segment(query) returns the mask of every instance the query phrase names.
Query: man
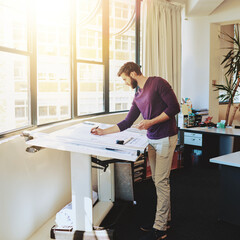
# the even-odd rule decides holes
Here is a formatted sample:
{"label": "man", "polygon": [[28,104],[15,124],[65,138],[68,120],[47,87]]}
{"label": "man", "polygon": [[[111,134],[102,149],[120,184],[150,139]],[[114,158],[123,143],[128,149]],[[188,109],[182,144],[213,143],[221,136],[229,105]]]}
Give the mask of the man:
{"label": "man", "polygon": [[155,217],[155,221],[151,228],[142,227],[141,229],[149,233],[141,239],[156,239],[158,240],[167,238],[167,225],[170,220],[170,189],[169,178],[173,155],[177,142],[177,130],[175,116],[180,111],[180,107],[176,97],[171,87],[168,82],[160,77],[146,77],[142,74],[139,66],[133,62],[127,62],[119,70],[118,75],[124,80],[126,84],[134,88],[138,87],[129,112],[125,119],[112,127],[105,129],[92,129],[92,133],[98,135],[102,135],[122,131],[132,126],[132,125],[139,115],[141,113],[144,119],[136,127],[141,130],[146,129],[149,141],[148,154],[153,180],[156,188],[157,196],[157,207]]}

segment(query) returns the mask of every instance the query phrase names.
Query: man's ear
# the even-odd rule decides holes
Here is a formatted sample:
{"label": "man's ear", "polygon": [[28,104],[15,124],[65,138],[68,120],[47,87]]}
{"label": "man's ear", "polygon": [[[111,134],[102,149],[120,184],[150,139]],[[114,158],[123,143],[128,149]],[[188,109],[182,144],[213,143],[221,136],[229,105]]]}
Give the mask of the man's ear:
{"label": "man's ear", "polygon": [[130,73],[130,77],[135,78],[137,74],[136,73],[135,71],[134,71]]}

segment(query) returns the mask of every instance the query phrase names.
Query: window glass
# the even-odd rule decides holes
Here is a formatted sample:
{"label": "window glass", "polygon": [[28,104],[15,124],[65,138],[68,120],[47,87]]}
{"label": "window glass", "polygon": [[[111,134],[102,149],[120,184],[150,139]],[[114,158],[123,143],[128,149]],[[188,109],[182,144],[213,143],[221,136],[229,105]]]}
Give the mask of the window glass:
{"label": "window glass", "polygon": [[0,46],[2,46],[15,49],[27,51],[27,44],[28,46],[27,37],[27,4],[28,0],[0,0]]}
{"label": "window glass", "polygon": [[[71,118],[72,100],[77,99],[77,112],[73,115],[84,115],[104,112],[105,108],[114,111],[128,110],[131,105],[134,90],[124,84],[121,78],[117,77],[118,70],[126,61],[135,61],[135,0],[109,0],[109,19],[104,17],[104,24],[109,25],[110,38],[106,39],[107,34],[103,36],[103,0],[33,0],[0,0],[0,123],[0,133],[8,132],[19,128],[28,127],[33,123],[42,124],[54,122]],[[103,42],[109,41],[109,54],[103,62]],[[108,93],[104,93],[104,85],[109,88],[109,101],[104,98]],[[75,80],[71,76],[77,76],[77,90],[73,89]],[[109,70],[109,84],[108,81],[108,72],[104,72],[105,68]],[[77,96],[72,96],[72,92],[77,92]],[[106,63],[108,56],[110,63]],[[71,27],[71,22],[75,28]],[[73,40],[72,36],[77,36]],[[72,46],[73,41],[76,45]],[[74,9],[70,8],[74,5]]]}
{"label": "window glass", "polygon": [[[220,44],[220,63],[221,61],[222,63],[226,56],[230,56],[228,55],[230,51],[234,51],[236,52],[232,55],[235,55],[239,48],[238,46],[234,44],[230,38],[230,37],[235,38],[237,38],[236,34],[236,30],[239,34],[240,31],[239,24],[228,24],[230,25],[225,25],[221,26],[220,39],[221,39]],[[226,61],[224,63],[220,65],[219,77],[218,84],[222,85],[226,87],[230,82],[233,90],[235,86],[233,81],[235,81],[237,77],[236,72],[231,78],[229,74],[225,75],[229,69],[229,65],[227,68],[226,65],[230,62]],[[228,103],[229,101],[229,91],[221,90],[218,91],[219,95],[219,102],[222,103]],[[233,103],[239,103],[240,101],[240,92],[239,94],[240,87],[238,87],[233,100]],[[228,35],[229,37],[226,36]]]}
{"label": "window glass", "polygon": [[77,58],[82,59],[98,61],[102,61],[102,0],[88,0],[86,4],[86,0],[77,0],[76,3],[77,15],[76,32],[76,36]]}
{"label": "window glass", "polygon": [[0,115],[0,132],[4,132],[30,125],[29,108],[29,57],[5,52],[0,52]]}
{"label": "window glass", "polygon": [[104,108],[103,103],[103,78],[104,70],[103,65],[92,64],[84,63],[79,63],[77,66],[77,70],[78,92],[78,115],[90,114],[92,113],[103,112]]}
{"label": "window glass", "polygon": [[[71,92],[70,88],[71,84],[71,72],[70,49],[71,51],[70,42],[70,1],[66,0],[37,0],[37,8],[36,6],[37,18],[37,92],[38,124],[47,123],[70,118],[71,116]],[[65,107],[65,112],[62,111],[62,107]]]}
{"label": "window glass", "polygon": [[130,108],[134,94],[134,90],[124,84],[123,80],[119,77],[116,76],[121,66],[126,62],[131,61],[135,61],[135,4],[135,0],[110,0],[110,66],[109,64],[110,72],[110,94],[109,92],[110,100],[110,111],[114,111],[127,110]]}

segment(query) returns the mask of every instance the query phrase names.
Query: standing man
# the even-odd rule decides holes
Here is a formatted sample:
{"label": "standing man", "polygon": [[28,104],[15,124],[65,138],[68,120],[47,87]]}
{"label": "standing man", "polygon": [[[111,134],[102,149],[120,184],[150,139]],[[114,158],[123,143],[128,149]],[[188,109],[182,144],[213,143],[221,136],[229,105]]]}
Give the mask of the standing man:
{"label": "standing man", "polygon": [[118,75],[124,80],[125,84],[134,88],[138,87],[129,112],[125,119],[112,127],[105,129],[92,129],[92,134],[101,135],[122,131],[132,126],[132,125],[139,115],[141,113],[144,119],[139,123],[137,128],[141,130],[146,129],[149,141],[148,154],[153,180],[156,188],[157,198],[157,207],[155,217],[155,221],[151,228],[141,228],[141,229],[149,232],[141,239],[152,240],[157,240],[166,239],[167,235],[167,225],[170,220],[170,187],[169,178],[173,155],[177,142],[177,129],[175,115],[180,112],[180,107],[176,97],[169,83],[161,77],[144,77],[139,66],[133,62],[127,62],[119,70]]}

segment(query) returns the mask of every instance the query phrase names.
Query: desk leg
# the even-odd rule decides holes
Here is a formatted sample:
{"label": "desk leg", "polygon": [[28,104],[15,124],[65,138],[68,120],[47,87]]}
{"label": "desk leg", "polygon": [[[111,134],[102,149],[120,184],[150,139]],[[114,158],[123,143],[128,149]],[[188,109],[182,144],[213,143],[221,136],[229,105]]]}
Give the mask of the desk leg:
{"label": "desk leg", "polygon": [[184,147],[183,158],[184,163],[183,163],[185,168],[187,167],[191,167],[192,165],[192,161],[191,157],[192,157],[193,146],[189,145],[186,145],[185,143]]}
{"label": "desk leg", "polygon": [[104,171],[99,169],[97,170],[98,174],[98,188],[99,200],[102,201],[108,202],[109,201],[114,202],[115,200],[114,175],[114,164],[110,164],[105,172]]}
{"label": "desk leg", "polygon": [[220,220],[222,220],[233,224],[240,225],[240,204],[239,206],[240,200],[240,192],[239,188],[240,176],[240,168],[224,165],[220,165],[221,180],[220,189]]}
{"label": "desk leg", "polygon": [[219,154],[220,156],[223,155],[230,153],[234,152],[233,151],[234,136],[233,138],[233,136],[229,136],[221,135],[220,138],[220,143]]}
{"label": "desk leg", "polygon": [[91,231],[93,230],[93,224],[92,201],[92,190],[91,167],[91,158],[89,155],[71,152],[71,170],[72,192],[72,203],[74,230]]}

